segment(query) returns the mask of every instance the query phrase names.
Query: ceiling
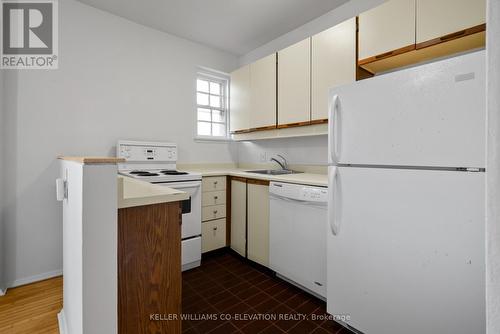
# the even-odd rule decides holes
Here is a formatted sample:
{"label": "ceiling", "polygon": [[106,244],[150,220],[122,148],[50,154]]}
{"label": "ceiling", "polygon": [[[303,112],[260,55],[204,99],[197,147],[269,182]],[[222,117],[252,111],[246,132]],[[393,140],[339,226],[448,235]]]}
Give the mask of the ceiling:
{"label": "ceiling", "polygon": [[336,8],[350,0],[139,0],[78,0],[81,2],[133,21],[177,36],[197,42],[238,55],[243,55],[292,30]]}

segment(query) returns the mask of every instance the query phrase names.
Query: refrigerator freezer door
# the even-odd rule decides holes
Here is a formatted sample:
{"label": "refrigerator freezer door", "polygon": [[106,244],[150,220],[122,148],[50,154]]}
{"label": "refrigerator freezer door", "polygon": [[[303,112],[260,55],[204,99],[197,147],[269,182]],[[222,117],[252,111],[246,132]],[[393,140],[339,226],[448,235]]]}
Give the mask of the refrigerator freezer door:
{"label": "refrigerator freezer door", "polygon": [[330,116],[330,123],[329,157],[330,163],[370,165],[419,166],[446,167],[485,167],[485,135],[486,131],[485,86],[485,54],[483,50],[473,53],[379,76],[330,90],[330,112],[334,117]]}
{"label": "refrigerator freezer door", "polygon": [[475,173],[423,170],[410,170],[340,167],[337,172],[335,185],[330,185],[329,192],[335,187],[335,197],[337,236],[329,230],[327,240],[327,310],[332,315],[348,317],[347,323],[362,332],[372,334],[393,334],[442,333],[465,334],[485,332],[484,217],[485,197],[485,173]]}

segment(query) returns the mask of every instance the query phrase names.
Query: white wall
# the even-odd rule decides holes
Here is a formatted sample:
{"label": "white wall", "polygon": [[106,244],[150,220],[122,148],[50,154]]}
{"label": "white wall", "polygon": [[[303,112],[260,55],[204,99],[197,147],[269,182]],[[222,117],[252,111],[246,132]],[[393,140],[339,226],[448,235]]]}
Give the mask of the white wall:
{"label": "white wall", "polygon": [[287,159],[290,164],[298,164],[326,166],[327,162],[327,135],[308,137],[274,139],[268,140],[261,140],[250,142],[243,142],[239,143],[238,154],[238,163],[268,163],[269,159],[277,154],[281,154]]}
{"label": "white wall", "polygon": [[3,186],[4,172],[4,148],[5,140],[4,136],[5,132],[4,125],[5,125],[4,116],[4,98],[3,94],[4,90],[4,71],[0,70],[0,295],[4,292],[5,286],[3,265],[5,252],[4,251],[4,193],[5,189]]}
{"label": "white wall", "polygon": [[240,65],[245,65],[270,54],[276,52],[313,35],[330,28],[367,10],[379,5],[388,0],[351,0],[345,4],[323,15],[296,29],[273,40],[241,57],[239,61]]}
{"label": "white wall", "polygon": [[487,35],[488,87],[488,151],[487,174],[487,196],[486,257],[487,323],[487,334],[500,334],[500,205],[500,88],[500,0],[488,0],[488,7]]}
{"label": "white wall", "polygon": [[6,214],[6,278],[9,283],[19,283],[35,275],[56,273],[62,268],[62,238],[61,207],[55,200],[54,180],[58,175],[59,167],[56,155],[114,155],[114,147],[117,139],[158,140],[173,141],[179,143],[179,160],[184,163],[197,162],[233,162],[236,156],[236,146],[225,143],[197,143],[192,140],[195,130],[195,102],[194,95],[196,66],[200,65],[228,72],[236,67],[237,59],[233,56],[131,22],[72,0],[59,1],[59,69],[51,71],[27,70],[7,73],[7,119],[9,130],[7,139],[9,147],[6,160],[8,203]]}

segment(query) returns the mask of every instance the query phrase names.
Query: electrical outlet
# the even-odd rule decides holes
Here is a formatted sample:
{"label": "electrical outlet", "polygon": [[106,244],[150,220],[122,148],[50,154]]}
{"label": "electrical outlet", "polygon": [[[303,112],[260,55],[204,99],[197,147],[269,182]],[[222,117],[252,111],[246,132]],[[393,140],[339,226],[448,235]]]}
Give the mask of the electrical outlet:
{"label": "electrical outlet", "polygon": [[267,152],[261,152],[260,155],[260,162],[264,163],[267,162]]}

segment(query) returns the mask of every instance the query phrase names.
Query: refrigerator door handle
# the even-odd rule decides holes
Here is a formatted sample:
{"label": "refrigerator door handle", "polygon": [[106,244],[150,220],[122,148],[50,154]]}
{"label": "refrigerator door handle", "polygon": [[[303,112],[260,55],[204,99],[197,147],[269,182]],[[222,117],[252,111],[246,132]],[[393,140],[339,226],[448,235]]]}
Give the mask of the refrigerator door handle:
{"label": "refrigerator door handle", "polygon": [[329,109],[328,138],[329,164],[337,164],[339,160],[339,151],[338,147],[339,143],[339,136],[340,126],[339,122],[340,104],[340,99],[338,95],[334,95],[330,103]]}
{"label": "refrigerator door handle", "polygon": [[336,197],[338,178],[338,167],[334,166],[336,167],[332,167],[332,171],[328,175],[329,180],[328,181],[329,188],[328,195],[328,219],[332,233],[334,236],[338,235],[340,227],[337,220],[338,213],[337,215]]}

